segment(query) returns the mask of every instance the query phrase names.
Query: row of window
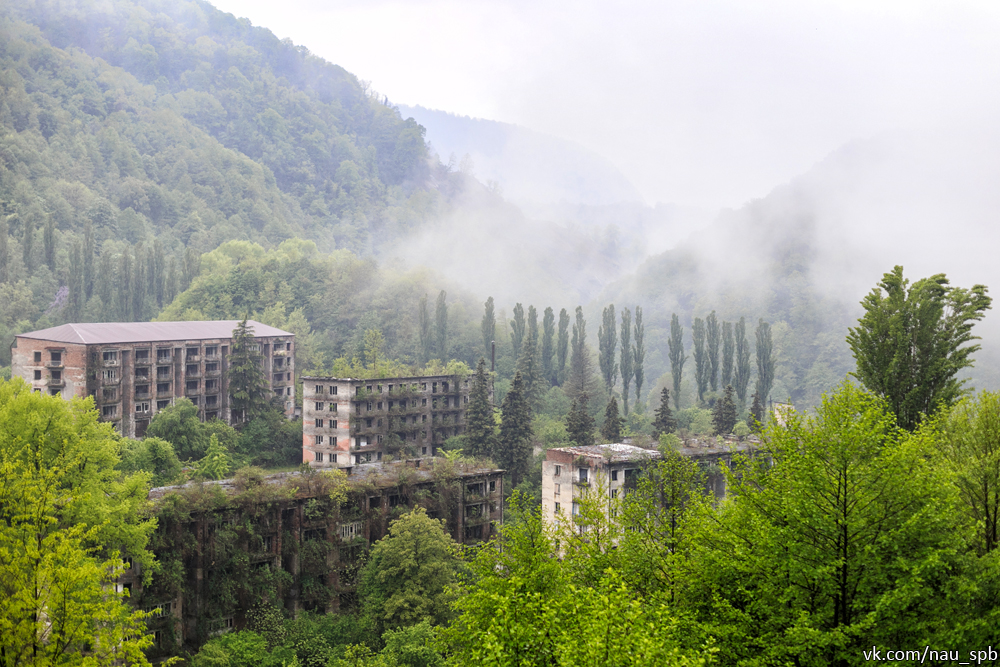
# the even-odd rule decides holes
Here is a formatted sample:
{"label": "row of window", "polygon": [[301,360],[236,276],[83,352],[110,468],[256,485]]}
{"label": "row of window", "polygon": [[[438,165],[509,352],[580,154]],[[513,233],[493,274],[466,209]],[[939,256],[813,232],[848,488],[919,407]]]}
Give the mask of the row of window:
{"label": "row of window", "polygon": [[318,428],[323,428],[338,429],[338,421],[333,419],[329,420],[319,419],[315,419],[315,426]]}
{"label": "row of window", "polygon": [[[50,357],[50,363],[61,364],[62,362],[62,351],[51,350],[49,351]],[[33,354],[33,359],[35,364],[42,363],[42,351],[35,351]]]}

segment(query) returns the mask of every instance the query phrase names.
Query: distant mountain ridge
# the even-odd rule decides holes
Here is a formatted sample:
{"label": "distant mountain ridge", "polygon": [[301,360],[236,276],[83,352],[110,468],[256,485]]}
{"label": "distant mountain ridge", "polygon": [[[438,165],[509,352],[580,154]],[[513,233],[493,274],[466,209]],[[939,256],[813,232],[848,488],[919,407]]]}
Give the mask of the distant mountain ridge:
{"label": "distant mountain ridge", "polygon": [[494,181],[501,186],[504,197],[517,204],[573,204],[602,205],[643,202],[643,198],[633,184],[607,159],[573,142],[511,124],[459,115],[417,106],[397,105],[403,118],[411,117],[427,130],[426,140],[446,164],[453,155],[457,166],[466,154],[471,158],[475,175],[482,182]]}

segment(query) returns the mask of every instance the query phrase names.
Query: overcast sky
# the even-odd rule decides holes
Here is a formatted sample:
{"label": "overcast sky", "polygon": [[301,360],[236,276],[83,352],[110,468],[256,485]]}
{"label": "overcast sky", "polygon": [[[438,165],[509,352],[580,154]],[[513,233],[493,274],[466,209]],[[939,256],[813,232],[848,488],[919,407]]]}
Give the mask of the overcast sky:
{"label": "overcast sky", "polygon": [[648,203],[665,202],[736,207],[802,172],[847,141],[894,129],[992,124],[1000,111],[1000,3],[944,2],[710,2],[628,2],[493,0],[437,0],[415,1],[221,0],[213,4],[286,37],[359,76],[392,101],[513,123],[572,140],[610,159],[640,189]]}

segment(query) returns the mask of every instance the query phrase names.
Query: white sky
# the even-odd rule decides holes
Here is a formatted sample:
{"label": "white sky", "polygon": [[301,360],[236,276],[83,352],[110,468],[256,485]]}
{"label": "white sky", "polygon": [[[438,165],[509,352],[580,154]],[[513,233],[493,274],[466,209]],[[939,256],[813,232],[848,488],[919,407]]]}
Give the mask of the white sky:
{"label": "white sky", "polygon": [[350,1],[332,3],[315,0],[219,0],[213,4],[291,39],[364,79],[392,101],[513,123],[575,141],[610,159],[639,189],[650,204],[660,201],[710,206],[738,206],[801,173],[846,141],[894,129],[991,124],[1000,112],[1000,3],[924,2],[691,1],[686,2],[474,0]]}

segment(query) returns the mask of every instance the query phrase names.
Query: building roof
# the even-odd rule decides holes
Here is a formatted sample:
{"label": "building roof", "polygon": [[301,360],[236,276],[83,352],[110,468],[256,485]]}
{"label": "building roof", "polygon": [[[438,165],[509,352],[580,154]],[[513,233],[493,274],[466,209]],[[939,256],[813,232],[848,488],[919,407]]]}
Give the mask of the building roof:
{"label": "building roof", "polygon": [[[135,343],[165,341],[177,341],[232,338],[232,333],[241,320],[219,320],[214,321],[158,322],[98,323],[71,323],[36,331],[19,334],[16,337],[68,343],[91,344]],[[250,320],[246,323],[252,328],[255,335],[264,337],[279,336],[293,336],[294,334]]]}
{"label": "building roof", "polygon": [[658,451],[621,443],[606,444],[583,446],[576,446],[561,448],[556,448],[548,451],[565,452],[575,456],[603,457],[612,463],[656,459],[661,458],[662,454]]}

